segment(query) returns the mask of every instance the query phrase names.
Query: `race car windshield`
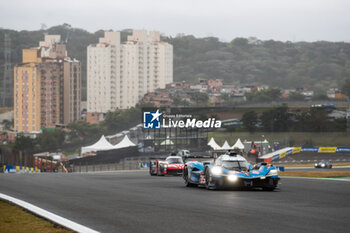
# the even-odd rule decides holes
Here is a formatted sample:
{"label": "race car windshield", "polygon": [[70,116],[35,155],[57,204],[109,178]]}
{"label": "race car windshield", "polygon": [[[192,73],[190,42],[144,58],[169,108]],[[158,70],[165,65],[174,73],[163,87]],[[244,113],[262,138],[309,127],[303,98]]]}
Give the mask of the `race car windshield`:
{"label": "race car windshield", "polygon": [[183,162],[182,158],[169,158],[165,160],[170,164],[179,163],[183,163]]}
{"label": "race car windshield", "polygon": [[245,161],[223,161],[222,163],[222,167],[227,168],[225,169],[236,170],[248,170],[249,168],[249,166],[247,162]]}

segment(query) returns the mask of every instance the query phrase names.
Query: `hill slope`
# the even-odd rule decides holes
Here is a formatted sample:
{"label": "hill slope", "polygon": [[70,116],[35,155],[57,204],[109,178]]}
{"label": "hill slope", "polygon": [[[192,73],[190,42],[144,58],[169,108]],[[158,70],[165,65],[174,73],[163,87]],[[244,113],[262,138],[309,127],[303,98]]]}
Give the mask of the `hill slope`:
{"label": "hill slope", "polygon": [[[296,43],[273,41],[259,41],[255,44],[249,44],[247,39],[237,38],[228,43],[221,42],[216,37],[199,38],[189,35],[172,38],[167,36],[162,39],[174,45],[174,81],[180,81],[185,80],[191,82],[197,82],[199,78],[216,78],[223,79],[226,84],[265,84],[284,88],[307,87],[318,92],[322,92],[331,87],[340,87],[344,80],[350,78],[350,43],[318,42],[311,43],[303,42]],[[52,27],[46,30],[30,31],[19,31],[0,29],[0,64],[4,63],[3,51],[4,47],[3,37],[6,32],[11,38],[12,63],[15,64],[21,61],[21,52],[23,48],[37,47],[39,41],[44,39],[44,33],[53,34],[60,34],[63,40],[68,39],[67,47],[69,56],[79,59],[82,63],[83,75],[83,99],[86,99],[86,48],[89,44],[96,43],[103,34],[101,30],[93,33],[64,24],[59,26]],[[130,33],[130,29],[122,31],[122,41]],[[0,79],[3,75],[3,66],[0,66]]]}

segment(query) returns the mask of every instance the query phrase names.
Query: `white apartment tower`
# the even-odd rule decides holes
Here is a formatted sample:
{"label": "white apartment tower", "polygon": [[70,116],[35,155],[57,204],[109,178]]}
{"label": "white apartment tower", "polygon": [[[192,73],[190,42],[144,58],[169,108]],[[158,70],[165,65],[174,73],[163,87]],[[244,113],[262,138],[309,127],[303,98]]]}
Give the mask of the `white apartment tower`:
{"label": "white apartment tower", "polygon": [[170,44],[160,41],[160,36],[159,32],[150,32],[149,34],[144,30],[134,30],[132,35],[128,37],[127,41],[121,45],[120,40],[120,32],[105,32],[104,38],[100,38],[98,44],[88,46],[87,79],[87,104],[88,112],[96,112],[103,113],[117,109],[126,109],[135,106],[139,101],[147,92],[151,92],[158,88],[165,88],[165,84],[173,82],[173,48]]}

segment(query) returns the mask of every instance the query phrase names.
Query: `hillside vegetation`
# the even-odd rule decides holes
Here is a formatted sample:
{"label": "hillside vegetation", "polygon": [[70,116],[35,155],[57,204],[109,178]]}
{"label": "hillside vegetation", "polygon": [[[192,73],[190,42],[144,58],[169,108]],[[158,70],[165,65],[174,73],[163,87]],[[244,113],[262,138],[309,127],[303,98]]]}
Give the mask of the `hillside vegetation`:
{"label": "hillside vegetation", "polygon": [[[185,80],[193,83],[197,82],[199,78],[210,79],[216,78],[223,79],[225,84],[264,84],[276,87],[289,88],[306,87],[320,93],[331,87],[341,87],[345,80],[350,78],[350,43],[320,41],[311,43],[303,42],[284,42],[269,40],[251,44],[244,38],[235,38],[230,43],[221,42],[216,37],[199,38],[189,35],[182,35],[174,38],[164,36],[162,39],[174,45],[174,81],[180,81]],[[38,46],[38,42],[44,39],[44,34],[60,34],[63,40],[67,40],[68,55],[77,58],[82,62],[83,74],[83,99],[86,99],[86,47],[90,44],[98,42],[98,38],[103,36],[103,30],[92,33],[82,29],[74,28],[67,24],[52,27],[46,30],[28,31],[19,31],[0,29],[0,64],[4,63],[3,51],[4,47],[4,34],[7,33],[11,38],[12,64],[20,63],[22,49]],[[131,30],[122,30],[122,40],[126,39]],[[0,66],[0,78],[3,74],[3,66]]]}

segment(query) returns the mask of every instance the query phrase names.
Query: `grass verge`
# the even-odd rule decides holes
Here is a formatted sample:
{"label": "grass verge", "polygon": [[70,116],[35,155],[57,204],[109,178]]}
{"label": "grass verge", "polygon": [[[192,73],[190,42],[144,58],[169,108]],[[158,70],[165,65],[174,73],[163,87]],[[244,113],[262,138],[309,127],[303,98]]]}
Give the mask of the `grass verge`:
{"label": "grass verge", "polygon": [[333,178],[340,177],[350,177],[350,171],[287,171],[283,172],[279,172],[279,175],[282,176],[287,176],[306,177],[313,177],[326,178],[330,178],[335,177]]}
{"label": "grass verge", "polygon": [[20,207],[16,206],[0,200],[0,233],[16,233],[20,232],[33,233],[48,233],[46,232],[55,233],[71,233],[72,231],[63,228],[41,218],[35,216]]}

